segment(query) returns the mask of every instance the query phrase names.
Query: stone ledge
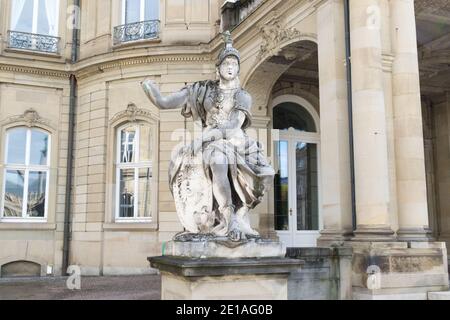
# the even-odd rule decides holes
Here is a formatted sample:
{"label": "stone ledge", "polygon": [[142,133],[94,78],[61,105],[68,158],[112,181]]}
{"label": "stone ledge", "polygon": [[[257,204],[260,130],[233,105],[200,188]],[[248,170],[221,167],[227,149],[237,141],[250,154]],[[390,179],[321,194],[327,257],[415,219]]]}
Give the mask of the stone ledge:
{"label": "stone ledge", "polygon": [[428,292],[428,300],[450,300],[450,291],[443,291],[441,292]]}
{"label": "stone ledge", "polygon": [[285,249],[282,243],[268,240],[263,240],[259,239],[255,240],[250,240],[238,242],[233,242],[226,239],[217,238],[215,239],[204,239],[200,241],[169,241],[164,244],[162,255],[165,256],[176,256],[190,258],[260,258],[277,257],[281,258],[285,257]]}
{"label": "stone ledge", "polygon": [[158,269],[162,272],[165,272],[184,277],[197,277],[243,275],[262,275],[266,274],[279,275],[288,274],[299,269],[305,263],[301,260],[275,257],[271,258],[243,258],[239,259],[213,258],[204,259],[168,256],[162,256],[158,257],[149,257],[148,260],[152,268]]}

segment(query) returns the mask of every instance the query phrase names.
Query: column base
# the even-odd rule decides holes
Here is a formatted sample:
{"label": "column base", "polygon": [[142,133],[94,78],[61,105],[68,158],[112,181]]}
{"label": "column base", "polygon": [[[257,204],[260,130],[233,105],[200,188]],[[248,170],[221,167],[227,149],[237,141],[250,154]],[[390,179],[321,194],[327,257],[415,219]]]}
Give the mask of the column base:
{"label": "column base", "polygon": [[430,229],[426,228],[416,227],[418,228],[400,228],[397,232],[397,239],[398,241],[402,241],[411,242],[409,241],[418,242],[425,242],[432,241],[433,239],[432,234]]}
{"label": "column base", "polygon": [[353,231],[351,230],[326,229],[321,231],[320,232],[320,236],[317,240],[317,244],[320,248],[321,247],[342,246],[345,242],[351,240],[353,236]]}
{"label": "column base", "polygon": [[352,277],[353,299],[380,300],[422,299],[426,301],[428,292],[447,291],[449,287],[447,260],[447,252],[445,243],[433,242],[414,242],[410,243],[402,242],[383,243],[375,242],[371,243],[355,242],[350,242],[353,248]]}
{"label": "column base", "polygon": [[357,229],[354,232],[354,237],[350,240],[352,241],[375,242],[388,242],[396,240],[395,233],[390,227],[385,225],[375,226],[370,226],[358,225]]}

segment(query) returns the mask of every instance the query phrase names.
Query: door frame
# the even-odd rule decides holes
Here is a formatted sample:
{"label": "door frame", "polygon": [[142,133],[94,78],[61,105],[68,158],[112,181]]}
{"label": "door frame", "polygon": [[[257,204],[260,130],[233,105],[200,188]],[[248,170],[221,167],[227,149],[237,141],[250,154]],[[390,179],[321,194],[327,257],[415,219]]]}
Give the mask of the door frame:
{"label": "door frame", "polygon": [[[284,240],[287,247],[315,247],[317,238],[320,236],[320,232],[323,228],[321,191],[322,189],[321,166],[320,122],[320,117],[314,106],[307,100],[299,96],[287,94],[279,96],[272,101],[270,110],[272,122],[273,120],[273,109],[280,104],[288,102],[297,104],[304,108],[312,116],[316,128],[316,132],[303,132],[290,128],[286,131],[273,130],[271,137],[271,145],[272,151],[276,141],[288,141],[288,150],[293,150],[292,143],[302,142],[307,143],[316,144],[317,148],[317,164],[318,206],[318,231],[296,231],[294,217],[297,217],[297,211],[294,215],[289,215],[289,221],[290,231],[280,231],[274,230],[282,242]],[[297,198],[295,193],[296,189],[290,186],[288,195],[289,199],[289,208],[295,210]],[[288,181],[296,181],[295,159],[291,154],[288,160],[289,172],[290,177],[293,173],[293,177]],[[271,208],[274,213],[274,195],[272,191]],[[274,163],[277,153],[271,152],[272,163]],[[316,236],[314,241],[307,241],[312,235]],[[298,239],[304,236],[305,242],[301,243]],[[287,242],[286,239],[292,239]]]}

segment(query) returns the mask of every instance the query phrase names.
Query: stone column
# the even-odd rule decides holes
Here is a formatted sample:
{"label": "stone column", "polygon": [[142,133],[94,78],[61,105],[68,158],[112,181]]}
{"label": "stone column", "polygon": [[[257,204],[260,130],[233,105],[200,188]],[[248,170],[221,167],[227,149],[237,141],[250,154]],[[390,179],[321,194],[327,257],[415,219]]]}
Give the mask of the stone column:
{"label": "stone column", "polygon": [[399,227],[397,234],[399,240],[418,240],[426,241],[429,223],[428,217],[423,131],[420,92],[419,73],[414,6],[414,0],[395,0],[390,2],[392,51],[394,55],[393,72],[393,88],[394,122],[397,181],[397,192]]}
{"label": "stone column", "polygon": [[321,171],[322,185],[321,190],[322,206],[321,210],[324,228],[318,241],[320,245],[349,239],[352,229],[350,183],[350,172],[348,124],[345,55],[345,37],[343,0],[324,1],[317,11],[319,78],[320,104],[321,160]]}
{"label": "stone column", "polygon": [[389,188],[387,140],[386,127],[386,109],[383,82],[382,57],[382,38],[381,25],[384,21],[381,16],[381,0],[350,0],[351,57],[352,61],[352,75],[354,142],[357,225],[354,240],[361,241],[389,241],[394,239],[390,223],[389,210]]}

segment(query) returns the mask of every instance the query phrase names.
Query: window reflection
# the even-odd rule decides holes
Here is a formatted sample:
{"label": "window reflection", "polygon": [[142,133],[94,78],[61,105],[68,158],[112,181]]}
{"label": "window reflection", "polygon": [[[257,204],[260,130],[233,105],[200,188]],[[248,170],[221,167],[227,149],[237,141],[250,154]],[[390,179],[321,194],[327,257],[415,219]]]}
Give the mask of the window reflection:
{"label": "window reflection", "polygon": [[134,162],[135,152],[134,153],[135,146],[134,139],[135,141],[136,132],[136,128],[132,127],[128,127],[130,128],[123,129],[121,132],[121,162],[127,163],[132,162]]}
{"label": "window reflection", "polygon": [[40,131],[33,130],[31,134],[31,144],[32,148],[30,150],[30,163],[36,165],[47,165],[48,143],[48,134]]}
{"label": "window reflection", "polygon": [[274,190],[275,202],[274,206],[275,222],[275,229],[281,231],[285,230],[289,230],[289,214],[288,179],[288,141],[280,141],[276,143],[277,157],[277,166],[275,169],[276,173],[274,177]]}
{"label": "window reflection", "polygon": [[5,185],[4,206],[4,217],[22,217],[23,203],[24,182],[25,172],[20,170],[13,171],[7,170],[5,179],[6,181]]}
{"label": "window reflection", "polygon": [[152,150],[151,135],[152,135],[151,131],[151,127],[147,125],[140,125],[139,140],[139,155],[140,161],[150,161],[152,156]]}
{"label": "window reflection", "polygon": [[27,139],[27,129],[23,128],[15,128],[8,131],[8,139],[7,162],[9,164],[25,164],[25,160]]}
{"label": "window reflection", "polygon": [[30,172],[28,179],[28,191],[27,212],[27,216],[32,217],[44,217],[45,213],[45,209],[46,177],[46,172]]}
{"label": "window reflection", "polygon": [[139,207],[138,213],[139,217],[147,217],[145,218],[151,217],[151,206],[150,208],[151,200],[151,179],[152,177],[151,168],[140,168],[139,171],[139,181],[138,188],[139,192],[138,199],[138,209]]}
{"label": "window reflection", "polygon": [[119,217],[134,217],[134,194],[135,196],[134,187],[134,169],[121,169],[120,172],[120,192]]}
{"label": "window reflection", "polygon": [[297,230],[300,231],[306,230],[307,231],[318,230],[318,187],[317,164],[317,146],[314,144],[300,143],[302,142],[296,144],[296,186],[297,208]]}

